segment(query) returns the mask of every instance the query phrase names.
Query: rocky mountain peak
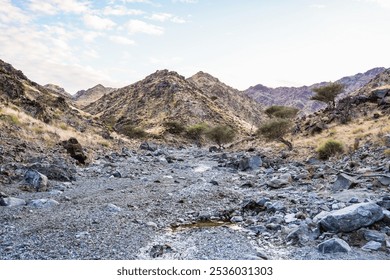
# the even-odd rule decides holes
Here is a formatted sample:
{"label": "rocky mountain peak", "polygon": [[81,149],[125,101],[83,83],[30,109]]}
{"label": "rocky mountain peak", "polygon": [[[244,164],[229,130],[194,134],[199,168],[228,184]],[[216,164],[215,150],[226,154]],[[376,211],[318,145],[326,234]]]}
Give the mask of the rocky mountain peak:
{"label": "rocky mountain peak", "polygon": [[22,71],[15,69],[11,64],[7,63],[0,59],[0,71],[1,73],[9,75],[22,80],[28,80],[28,78],[24,75]]}
{"label": "rocky mountain peak", "polygon": [[69,93],[65,91],[65,89],[57,85],[53,84],[47,84],[43,86],[45,87],[43,88],[49,89],[47,90],[54,91],[56,93],[61,95],[67,98],[72,98],[72,97]]}

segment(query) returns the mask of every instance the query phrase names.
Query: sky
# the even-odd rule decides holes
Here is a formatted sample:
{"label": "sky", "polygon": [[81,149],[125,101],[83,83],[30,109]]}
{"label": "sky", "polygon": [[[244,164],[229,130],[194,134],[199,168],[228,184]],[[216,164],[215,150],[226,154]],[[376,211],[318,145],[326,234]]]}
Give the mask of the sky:
{"label": "sky", "polygon": [[342,77],[364,72],[375,67],[390,67],[390,0],[208,0],[102,0],[98,1],[76,0],[0,0],[0,59],[23,71],[30,79],[43,85],[48,83],[57,84],[72,94],[82,89],[88,89],[100,83],[106,86],[122,87],[138,81],[157,70],[170,69],[188,78],[201,70],[218,78],[225,83],[242,91],[259,83],[270,87],[308,85],[323,81],[334,81]]}

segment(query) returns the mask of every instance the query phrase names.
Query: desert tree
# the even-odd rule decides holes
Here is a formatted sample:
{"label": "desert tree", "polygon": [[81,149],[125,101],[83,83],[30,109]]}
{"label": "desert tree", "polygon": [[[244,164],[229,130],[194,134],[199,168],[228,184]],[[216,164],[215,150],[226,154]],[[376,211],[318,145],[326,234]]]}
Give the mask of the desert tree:
{"label": "desert tree", "polygon": [[223,126],[217,125],[207,130],[205,134],[207,138],[215,143],[220,147],[218,148],[223,148],[223,145],[228,143],[232,141],[235,137],[235,130],[228,126]]}
{"label": "desert tree", "polygon": [[292,127],[292,121],[289,119],[278,118],[274,118],[265,122],[259,126],[257,133],[258,135],[263,137],[268,141],[278,141],[284,144],[288,147],[289,151],[293,149],[293,144],[289,141],[285,139],[285,137],[290,131]]}
{"label": "desert tree", "polygon": [[268,117],[274,117],[278,118],[287,119],[294,118],[298,112],[300,110],[299,109],[292,107],[286,106],[274,105],[269,107],[265,110],[265,112]]}
{"label": "desert tree", "polygon": [[313,90],[316,94],[310,98],[312,99],[310,100],[314,100],[326,103],[334,108],[335,108],[335,100],[338,95],[344,91],[344,85],[339,83],[331,83],[329,84],[321,87],[315,88]]}

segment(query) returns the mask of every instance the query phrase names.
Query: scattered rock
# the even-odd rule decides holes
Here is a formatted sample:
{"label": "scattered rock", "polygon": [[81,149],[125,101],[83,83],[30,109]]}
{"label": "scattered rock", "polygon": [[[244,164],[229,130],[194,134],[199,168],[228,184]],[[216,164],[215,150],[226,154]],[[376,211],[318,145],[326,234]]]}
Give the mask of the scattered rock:
{"label": "scattered rock", "polygon": [[61,142],[61,144],[67,151],[70,156],[75,159],[81,164],[85,164],[87,157],[84,153],[81,145],[78,141],[77,139],[72,137],[68,140],[64,141]]}
{"label": "scattered rock", "polygon": [[233,216],[230,221],[233,223],[236,223],[243,222],[243,217],[241,216]]}
{"label": "scattered rock", "polygon": [[122,211],[122,209],[114,204],[110,203],[106,205],[106,209],[111,212],[118,212]]}
{"label": "scattered rock", "polygon": [[348,244],[348,243],[341,239],[337,238],[335,238],[325,241],[318,245],[318,247],[317,247],[320,252],[324,254],[331,253],[347,253],[351,251],[351,247]]}
{"label": "scattered rock", "polygon": [[24,190],[29,191],[34,191],[38,192],[42,191],[46,191],[48,187],[48,178],[44,175],[35,170],[30,169],[25,172],[24,176],[24,180],[21,184],[21,188]]}
{"label": "scattered rock", "polygon": [[380,176],[378,179],[378,180],[382,185],[386,186],[390,186],[390,178],[388,177]]}
{"label": "scattered rock", "polygon": [[145,150],[153,152],[157,150],[158,149],[157,145],[152,143],[146,142],[142,142],[140,145],[140,149],[143,150]]}
{"label": "scattered rock", "polygon": [[333,191],[338,191],[346,189],[349,189],[357,185],[358,184],[358,180],[353,177],[350,176],[342,173],[338,175],[337,180],[333,183],[332,187],[331,187]]}
{"label": "scattered rock", "polygon": [[0,197],[0,206],[11,207],[23,206],[26,205],[26,201],[22,199],[11,197]]}
{"label": "scattered rock", "polygon": [[364,245],[361,249],[365,251],[375,251],[379,250],[382,246],[383,245],[379,242],[373,241],[369,241],[368,243]]}
{"label": "scattered rock", "polygon": [[164,245],[155,245],[151,248],[149,253],[150,257],[155,258],[161,257],[163,254],[168,253],[173,251],[170,245],[166,244]]}
{"label": "scattered rock", "polygon": [[48,208],[59,205],[59,202],[55,201],[57,200],[49,199],[36,199],[38,200],[33,200],[28,203],[29,206],[36,208]]}
{"label": "scattered rock", "polygon": [[212,146],[209,148],[209,152],[213,153],[214,152],[218,152],[219,151],[218,147],[214,146]]}
{"label": "scattered rock", "polygon": [[238,169],[241,171],[256,170],[258,170],[262,165],[262,161],[260,156],[254,156],[252,157],[245,157],[240,160],[238,165]]}
{"label": "scattered rock", "polygon": [[378,231],[372,230],[364,230],[363,235],[365,239],[365,240],[370,241],[375,241],[381,243],[383,243],[386,239],[386,234],[382,233]]}
{"label": "scattered rock", "polygon": [[282,188],[288,185],[289,183],[289,181],[287,180],[285,180],[277,178],[273,178],[265,184],[268,184],[266,185],[272,188],[277,189]]}
{"label": "scattered rock", "polygon": [[382,208],[376,204],[368,202],[370,203],[365,203],[355,204],[345,208],[332,212],[321,219],[319,223],[320,228],[325,231],[337,233],[340,232],[350,232],[358,229],[364,227],[368,226],[382,219],[384,214]]}

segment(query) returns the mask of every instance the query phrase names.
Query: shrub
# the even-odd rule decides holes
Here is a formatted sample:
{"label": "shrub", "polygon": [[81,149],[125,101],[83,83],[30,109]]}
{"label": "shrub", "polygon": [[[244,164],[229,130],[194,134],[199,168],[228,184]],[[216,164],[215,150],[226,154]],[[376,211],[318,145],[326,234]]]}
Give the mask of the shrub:
{"label": "shrub", "polygon": [[266,109],[265,112],[269,117],[284,118],[282,119],[294,118],[298,112],[299,110],[299,109],[291,107],[285,106],[281,106],[275,105]]}
{"label": "shrub", "polygon": [[217,144],[220,148],[225,144],[231,142],[235,137],[235,132],[231,127],[227,126],[216,126],[206,131],[206,137]]}
{"label": "shrub", "polygon": [[332,156],[336,155],[337,154],[342,153],[344,152],[344,148],[342,143],[338,141],[332,140],[334,139],[329,139],[319,147],[318,147],[317,151],[319,159],[325,160]]}
{"label": "shrub", "polygon": [[12,115],[0,115],[0,119],[5,121],[9,123],[10,124],[17,125],[21,125],[21,121],[19,119],[16,115],[10,114]]}
{"label": "shrub", "polygon": [[124,125],[120,130],[121,133],[130,138],[143,138],[147,136],[147,134],[143,129],[136,127],[132,125]]}
{"label": "shrub", "polygon": [[384,149],[384,155],[389,158],[390,158],[390,149],[386,149],[385,151]]}
{"label": "shrub", "polygon": [[175,134],[177,135],[183,133],[185,130],[185,128],[181,123],[173,121],[168,121],[164,123],[164,126],[167,132],[171,134]]}
{"label": "shrub", "polygon": [[199,145],[200,145],[200,142],[203,135],[208,128],[208,125],[204,123],[200,123],[189,127],[186,129],[186,133],[187,137],[193,140]]}
{"label": "shrub", "polygon": [[290,131],[292,126],[292,122],[290,120],[286,119],[276,118],[277,119],[272,119],[266,122],[259,126],[257,133],[259,135],[263,136],[266,140],[271,141],[279,141],[286,145],[289,149],[289,150],[293,150],[293,146],[291,142],[284,139],[285,135]]}

